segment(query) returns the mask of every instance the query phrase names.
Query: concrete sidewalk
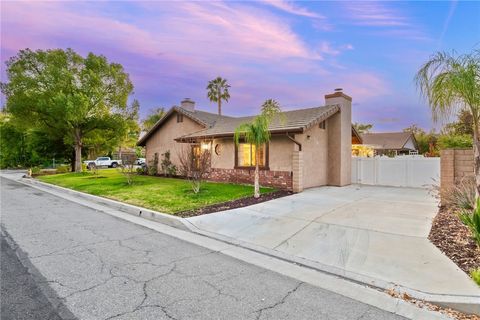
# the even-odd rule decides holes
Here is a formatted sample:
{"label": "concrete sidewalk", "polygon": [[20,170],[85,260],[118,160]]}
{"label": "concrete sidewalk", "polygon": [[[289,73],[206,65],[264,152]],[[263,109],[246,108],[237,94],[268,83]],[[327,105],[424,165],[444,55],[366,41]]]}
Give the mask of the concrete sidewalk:
{"label": "concrete sidewalk", "polygon": [[307,263],[326,271],[382,288],[390,288],[399,287],[417,297],[435,301],[441,300],[443,295],[463,297],[471,301],[480,301],[480,288],[459,268],[427,239],[432,220],[438,210],[436,200],[423,189],[352,185],[344,188],[328,187],[310,189],[298,194],[243,208],[194,217],[187,219],[192,225],[212,236],[216,235],[237,242],[253,245],[284,256],[293,256],[299,258],[302,263]]}

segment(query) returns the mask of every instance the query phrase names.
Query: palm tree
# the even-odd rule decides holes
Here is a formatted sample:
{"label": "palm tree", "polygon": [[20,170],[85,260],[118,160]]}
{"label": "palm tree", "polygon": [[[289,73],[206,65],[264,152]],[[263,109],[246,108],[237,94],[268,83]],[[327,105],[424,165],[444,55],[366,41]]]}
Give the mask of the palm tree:
{"label": "palm tree", "polygon": [[475,164],[474,169],[476,180],[477,198],[480,194],[480,130],[479,126],[480,122],[480,50],[475,50],[473,53],[456,56],[452,53],[439,52],[434,55],[420,68],[415,77],[416,84],[420,91],[422,96],[427,100],[432,112],[433,120],[437,122],[439,118],[447,119],[459,110],[467,110],[471,113],[473,122],[473,140]]}
{"label": "palm tree", "polygon": [[228,102],[230,95],[228,90],[230,86],[227,82],[227,80],[220,77],[218,77],[213,80],[209,81],[206,89],[208,90],[207,95],[211,102],[218,102],[218,114],[221,115],[221,108],[222,100]]}
{"label": "palm tree", "polygon": [[269,125],[276,115],[280,115],[281,111],[279,103],[272,99],[267,99],[261,107],[261,114],[253,119],[252,123],[246,123],[242,124],[235,129],[234,139],[237,146],[242,138],[245,142],[255,146],[255,163],[254,186],[254,197],[256,198],[260,197],[259,174],[260,151],[262,147],[270,141],[271,135],[269,129]]}

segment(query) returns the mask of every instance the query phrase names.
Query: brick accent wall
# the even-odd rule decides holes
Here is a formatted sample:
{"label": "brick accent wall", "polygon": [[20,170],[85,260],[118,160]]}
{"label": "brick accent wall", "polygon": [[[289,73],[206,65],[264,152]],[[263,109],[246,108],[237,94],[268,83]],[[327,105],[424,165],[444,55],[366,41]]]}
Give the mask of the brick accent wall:
{"label": "brick accent wall", "polygon": [[465,177],[470,176],[474,176],[474,155],[472,149],[450,149],[446,150],[442,150],[440,154],[441,158],[440,161],[441,165],[440,180],[442,190],[448,189],[452,187],[457,183],[461,181]]}
{"label": "brick accent wall", "polygon": [[[222,182],[243,183],[250,184],[254,184],[254,169],[226,169],[212,168],[209,176],[209,180],[213,181]],[[260,186],[269,186],[287,190],[292,190],[292,173],[289,171],[280,171],[260,170],[259,174]]]}
{"label": "brick accent wall", "polygon": [[303,191],[303,167],[304,169],[303,160],[303,152],[301,151],[294,151],[292,157],[292,173],[293,177],[292,184],[292,188],[293,192],[297,193]]}

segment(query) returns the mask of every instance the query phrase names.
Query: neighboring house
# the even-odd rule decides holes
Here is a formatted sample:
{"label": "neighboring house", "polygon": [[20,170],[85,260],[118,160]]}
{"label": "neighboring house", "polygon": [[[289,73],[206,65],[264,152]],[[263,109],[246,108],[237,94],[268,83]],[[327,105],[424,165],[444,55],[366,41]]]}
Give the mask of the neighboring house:
{"label": "neighboring house", "polygon": [[363,145],[368,147],[373,150],[375,155],[390,155],[413,154],[418,154],[418,149],[417,142],[415,138],[413,133],[407,132],[391,132],[387,133],[366,133],[360,134],[363,142]]}
{"label": "neighboring house", "polygon": [[[272,137],[270,143],[262,148],[260,184],[266,186],[272,186],[297,192],[309,187],[328,185],[343,186],[351,183],[351,140],[362,141],[351,125],[351,98],[339,91],[325,96],[325,106],[283,112],[283,122],[279,117],[272,122],[270,129]],[[235,144],[233,138],[235,128],[242,123],[249,122],[255,117],[231,117],[195,110],[195,102],[185,98],[180,107],[173,107],[138,142],[138,146],[145,146],[147,163],[151,164],[155,157],[161,162],[162,156],[166,151],[171,151],[171,162],[178,165],[178,156],[180,149],[188,147],[211,150],[212,158],[209,180],[240,183],[253,183],[254,175],[254,146],[245,143]]]}

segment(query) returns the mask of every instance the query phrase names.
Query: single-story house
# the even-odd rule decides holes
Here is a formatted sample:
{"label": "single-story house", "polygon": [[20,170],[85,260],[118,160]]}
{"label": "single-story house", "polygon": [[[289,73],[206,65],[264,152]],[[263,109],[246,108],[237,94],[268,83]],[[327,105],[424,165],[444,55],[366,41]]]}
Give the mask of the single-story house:
{"label": "single-story house", "polygon": [[[260,170],[260,184],[299,192],[306,188],[325,185],[342,186],[351,184],[351,152],[352,140],[361,142],[361,138],[352,127],[351,118],[351,97],[338,90],[332,94],[325,95],[325,106],[285,111],[282,120],[276,118],[270,126],[271,142],[262,147]],[[253,183],[254,175],[254,147],[246,143],[235,144],[233,137],[235,129],[240,124],[251,121],[254,117],[233,117],[196,110],[194,101],[186,99],[181,102],[181,106],[173,106],[136,144],[145,147],[147,163],[151,163],[154,158],[161,159],[165,152],[170,151],[172,163],[178,164],[178,156],[183,147],[193,147],[210,150],[212,156],[209,180],[216,181],[242,183]]]}
{"label": "single-story house", "polygon": [[417,142],[413,133],[409,132],[388,132],[384,133],[364,133],[360,134],[362,140],[363,146],[365,146],[374,151],[374,155],[390,155],[413,154],[418,154],[418,147]]}

